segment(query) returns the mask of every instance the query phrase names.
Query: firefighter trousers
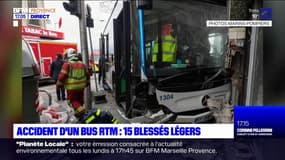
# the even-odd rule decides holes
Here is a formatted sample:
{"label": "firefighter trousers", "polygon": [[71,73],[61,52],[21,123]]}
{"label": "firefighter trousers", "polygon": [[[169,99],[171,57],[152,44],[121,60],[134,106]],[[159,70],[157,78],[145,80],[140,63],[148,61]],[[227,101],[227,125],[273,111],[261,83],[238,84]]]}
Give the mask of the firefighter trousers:
{"label": "firefighter trousers", "polygon": [[76,110],[81,106],[82,108],[84,101],[84,89],[80,89],[76,90],[67,90],[67,98],[69,101],[69,102],[73,108],[75,110]]}

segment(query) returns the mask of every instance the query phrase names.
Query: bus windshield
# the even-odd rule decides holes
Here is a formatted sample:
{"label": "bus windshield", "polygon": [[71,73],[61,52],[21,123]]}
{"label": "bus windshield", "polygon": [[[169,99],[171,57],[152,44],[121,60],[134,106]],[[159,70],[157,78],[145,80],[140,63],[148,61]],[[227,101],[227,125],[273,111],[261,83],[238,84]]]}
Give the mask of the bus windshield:
{"label": "bus windshield", "polygon": [[148,74],[150,76],[168,76],[189,70],[189,68],[222,67],[224,66],[224,62],[227,42],[227,29],[219,27],[206,27],[206,20],[226,20],[226,6],[219,5],[196,1],[186,1],[182,0],[178,1],[156,0],[152,2],[154,7],[150,10],[145,10],[144,14],[145,26],[145,43],[146,59]]}

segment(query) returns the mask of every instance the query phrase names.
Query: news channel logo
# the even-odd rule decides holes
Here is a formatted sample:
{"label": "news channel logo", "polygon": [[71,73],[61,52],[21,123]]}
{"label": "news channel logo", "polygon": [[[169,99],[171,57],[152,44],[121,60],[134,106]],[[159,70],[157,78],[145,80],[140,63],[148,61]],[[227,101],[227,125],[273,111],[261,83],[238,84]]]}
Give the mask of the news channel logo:
{"label": "news channel logo", "polygon": [[272,20],[272,8],[262,8],[258,9],[249,9],[249,13],[251,13],[251,16],[252,20]]}
{"label": "news channel logo", "polygon": [[51,14],[56,12],[55,8],[13,8],[13,18],[14,20],[25,19],[50,19]]}
{"label": "news channel logo", "polygon": [[29,19],[41,19],[46,21],[50,21],[51,18],[51,14],[56,13],[56,9],[54,8],[13,8],[13,27],[18,27],[19,25],[18,20]]}
{"label": "news channel logo", "polygon": [[272,20],[272,8],[260,8],[260,20]]}

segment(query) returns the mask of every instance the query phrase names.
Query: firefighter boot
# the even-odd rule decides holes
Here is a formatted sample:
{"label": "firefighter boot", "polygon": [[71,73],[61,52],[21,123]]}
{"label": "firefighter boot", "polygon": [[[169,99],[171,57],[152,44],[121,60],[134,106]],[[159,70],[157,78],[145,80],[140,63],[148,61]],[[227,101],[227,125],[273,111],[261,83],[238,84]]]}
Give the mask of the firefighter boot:
{"label": "firefighter boot", "polygon": [[75,116],[79,119],[83,118],[82,117],[85,113],[85,108],[82,106],[78,107],[75,111]]}

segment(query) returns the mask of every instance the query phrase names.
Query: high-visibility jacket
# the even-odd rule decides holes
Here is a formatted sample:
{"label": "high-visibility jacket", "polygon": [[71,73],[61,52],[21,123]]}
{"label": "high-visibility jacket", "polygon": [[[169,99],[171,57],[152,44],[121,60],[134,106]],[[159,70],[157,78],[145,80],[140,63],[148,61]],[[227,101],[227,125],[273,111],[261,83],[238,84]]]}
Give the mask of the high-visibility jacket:
{"label": "high-visibility jacket", "polygon": [[95,64],[93,64],[92,67],[92,71],[95,72],[99,72],[99,67]]}
{"label": "high-visibility jacket", "polygon": [[[162,42],[162,62],[175,62],[175,55],[177,48],[177,42],[175,38],[170,35],[167,35],[163,37]],[[152,61],[153,62],[157,62],[157,57],[159,50],[159,48],[158,41],[156,41],[153,48]]]}
{"label": "high-visibility jacket", "polygon": [[80,61],[72,61],[70,62],[64,63],[64,64],[59,75],[58,82],[59,85],[64,85],[65,89],[70,90],[74,90],[86,88],[89,83],[90,76],[87,70],[87,67]]}

